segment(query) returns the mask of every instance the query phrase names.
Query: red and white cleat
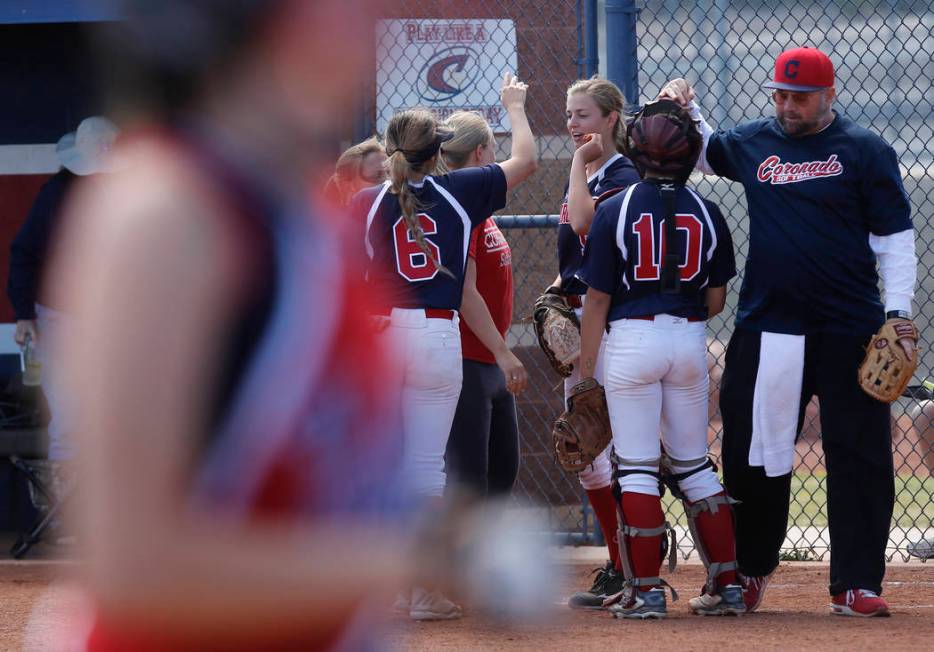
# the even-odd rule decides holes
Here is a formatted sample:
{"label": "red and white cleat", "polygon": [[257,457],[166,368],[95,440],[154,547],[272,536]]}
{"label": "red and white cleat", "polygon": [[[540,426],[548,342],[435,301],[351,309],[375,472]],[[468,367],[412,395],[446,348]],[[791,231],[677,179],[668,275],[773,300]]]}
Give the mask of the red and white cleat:
{"label": "red and white cleat", "polygon": [[740,576],[741,584],[743,588],[743,598],[746,609],[746,613],[751,613],[757,610],[761,603],[767,586],[770,580],[771,574],[766,576]]}
{"label": "red and white cleat", "polygon": [[862,617],[890,616],[887,603],[873,591],[862,589],[856,589],[846,591],[833,596],[831,606],[832,614]]}

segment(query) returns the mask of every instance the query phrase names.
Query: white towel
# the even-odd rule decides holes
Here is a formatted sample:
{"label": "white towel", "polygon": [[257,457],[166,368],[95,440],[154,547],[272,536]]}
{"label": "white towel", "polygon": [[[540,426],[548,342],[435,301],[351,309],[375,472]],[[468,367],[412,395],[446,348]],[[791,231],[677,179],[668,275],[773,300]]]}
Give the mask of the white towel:
{"label": "white towel", "polygon": [[803,378],[805,336],[761,332],[760,355],[753,400],[752,415],[753,424],[749,455],[749,466],[764,466],[767,477],[774,477],[784,475],[792,471]]}

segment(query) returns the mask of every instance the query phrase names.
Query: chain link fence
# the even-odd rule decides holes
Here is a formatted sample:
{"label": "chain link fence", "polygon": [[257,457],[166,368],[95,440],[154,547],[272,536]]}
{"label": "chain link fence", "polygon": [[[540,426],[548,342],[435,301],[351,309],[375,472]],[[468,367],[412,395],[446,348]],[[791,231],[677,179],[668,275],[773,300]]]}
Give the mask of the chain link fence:
{"label": "chain link fence", "polygon": [[[550,450],[550,425],[564,406],[561,384],[538,350],[526,317],[536,296],[553,280],[557,272],[555,226],[572,150],[564,126],[565,89],[575,79],[590,75],[597,54],[585,47],[596,22],[588,0],[507,0],[434,2],[413,0],[398,3],[377,31],[377,69],[366,96],[372,101],[364,113],[365,130],[380,130],[395,110],[426,105],[442,116],[461,106],[483,112],[497,131],[506,131],[496,111],[499,82],[503,70],[514,67],[529,86],[528,114],[539,143],[541,167],[534,177],[512,192],[500,220],[512,248],[516,283],[515,320],[508,339],[530,373],[530,386],[518,400],[522,463],[514,495],[516,502],[542,509],[552,530],[568,541],[600,543],[600,535],[577,479],[557,468]],[[640,103],[652,98],[669,78],[685,77],[695,85],[700,103],[711,125],[727,127],[772,113],[769,95],[760,85],[770,77],[775,55],[791,45],[812,45],[829,54],[837,67],[837,111],[880,134],[896,149],[912,205],[919,260],[919,284],[915,301],[916,322],[922,333],[922,354],[916,382],[926,379],[934,359],[929,323],[933,317],[934,230],[926,219],[934,210],[934,135],[929,118],[934,110],[934,6],[929,2],[789,1],[649,0],[636,2]],[[896,504],[888,557],[908,560],[908,547],[933,534],[934,402],[905,398],[893,405],[893,446],[896,468]],[[798,445],[785,556],[790,559],[825,559],[828,555],[825,478],[816,404],[811,404]],[[731,283],[726,310],[708,323],[711,386],[709,439],[714,458],[718,460],[722,433],[717,397],[725,347],[732,330],[740,278]],[[748,244],[748,223],[741,185],[696,174],[691,181],[701,193],[720,205],[731,226],[741,274]],[[680,505],[666,498],[668,517],[684,535],[687,525]],[[680,537],[679,551],[686,557],[693,549],[688,535]],[[509,140],[498,135],[499,158],[508,156]]]}

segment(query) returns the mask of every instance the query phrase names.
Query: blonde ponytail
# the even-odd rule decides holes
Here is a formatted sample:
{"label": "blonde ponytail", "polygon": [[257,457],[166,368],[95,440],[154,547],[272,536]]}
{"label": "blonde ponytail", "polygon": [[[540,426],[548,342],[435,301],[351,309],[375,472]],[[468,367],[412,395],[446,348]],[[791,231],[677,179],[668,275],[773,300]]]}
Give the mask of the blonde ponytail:
{"label": "blonde ponytail", "polygon": [[453,131],[453,138],[442,145],[441,150],[442,154],[441,161],[448,170],[455,170],[465,167],[471,154],[478,147],[484,146],[492,142],[493,134],[491,129],[485,119],[477,113],[468,111],[458,111],[450,115],[443,124]]}

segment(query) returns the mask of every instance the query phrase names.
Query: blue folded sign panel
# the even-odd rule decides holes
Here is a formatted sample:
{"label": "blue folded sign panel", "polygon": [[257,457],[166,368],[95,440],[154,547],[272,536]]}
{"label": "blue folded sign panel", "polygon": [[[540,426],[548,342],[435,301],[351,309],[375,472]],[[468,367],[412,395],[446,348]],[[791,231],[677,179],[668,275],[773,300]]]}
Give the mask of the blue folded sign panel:
{"label": "blue folded sign panel", "polygon": [[50,23],[101,21],[118,20],[120,15],[113,5],[117,4],[112,0],[1,0],[0,5],[0,24]]}

